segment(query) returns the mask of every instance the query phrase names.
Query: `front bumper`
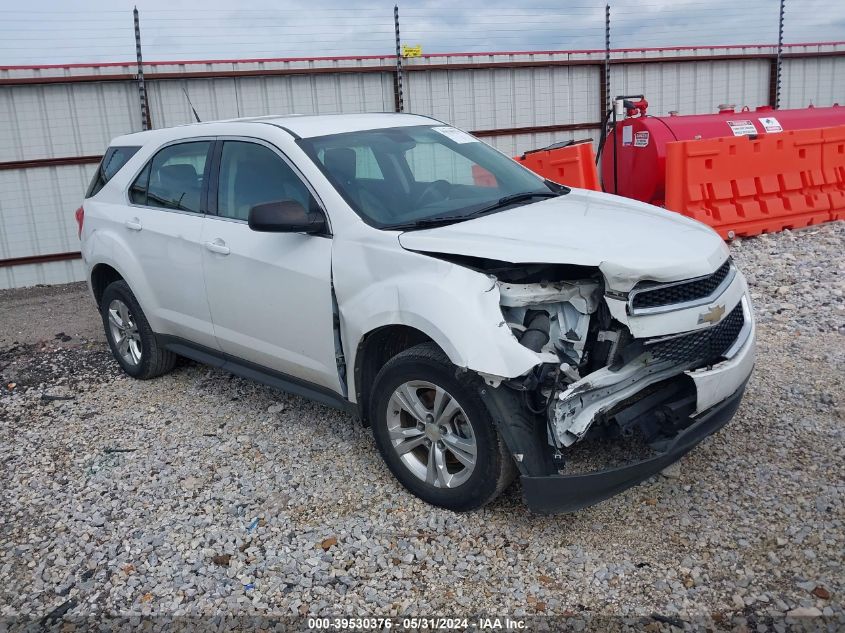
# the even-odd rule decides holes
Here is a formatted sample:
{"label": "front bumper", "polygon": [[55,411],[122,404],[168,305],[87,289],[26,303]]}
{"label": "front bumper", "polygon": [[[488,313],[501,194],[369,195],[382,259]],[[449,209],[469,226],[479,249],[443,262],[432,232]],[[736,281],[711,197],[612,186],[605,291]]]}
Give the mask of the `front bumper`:
{"label": "front bumper", "polygon": [[575,475],[521,476],[524,501],[532,511],[545,514],[573,512],[604,500],[641,482],[672,464],[691,450],[704,439],[719,430],[733,417],[739,406],[748,380],[747,375],[740,387],[730,396],[696,417],[693,423],[677,435],[664,451],[653,457],[617,468]]}
{"label": "front bumper", "polygon": [[744,326],[733,346],[725,352],[726,360],[708,369],[707,368],[685,372],[694,381],[697,397],[696,415],[706,411],[734,393],[738,385],[745,383],[752,372],[756,358],[756,326],[748,297],[744,295],[741,301],[744,315]]}

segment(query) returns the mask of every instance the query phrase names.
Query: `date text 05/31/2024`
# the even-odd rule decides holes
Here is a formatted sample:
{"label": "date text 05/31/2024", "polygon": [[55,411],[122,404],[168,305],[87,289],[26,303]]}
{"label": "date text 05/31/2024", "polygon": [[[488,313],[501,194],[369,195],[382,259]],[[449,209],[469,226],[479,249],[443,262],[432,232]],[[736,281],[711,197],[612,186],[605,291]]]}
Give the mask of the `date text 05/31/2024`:
{"label": "date text 05/31/2024", "polygon": [[308,618],[307,625],[309,629],[318,630],[385,630],[389,629],[412,630],[524,630],[527,625],[524,621],[508,617],[482,617],[474,619],[466,618],[432,617],[410,617],[404,618],[374,617],[326,618]]}

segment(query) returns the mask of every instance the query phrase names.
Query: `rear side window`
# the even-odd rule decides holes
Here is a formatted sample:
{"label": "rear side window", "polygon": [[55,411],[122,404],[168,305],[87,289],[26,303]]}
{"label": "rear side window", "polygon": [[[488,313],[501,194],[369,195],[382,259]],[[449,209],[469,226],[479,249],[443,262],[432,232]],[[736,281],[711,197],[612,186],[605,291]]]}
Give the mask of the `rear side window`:
{"label": "rear side window", "polygon": [[207,159],[211,144],[209,140],[171,145],[159,151],[144,168],[130,188],[130,198],[133,203],[156,207],[194,212],[199,212]]}
{"label": "rear side window", "polygon": [[93,177],[85,196],[86,198],[90,198],[100,191],[105,185],[128,161],[141,147],[134,146],[132,147],[109,147],[103,157]]}

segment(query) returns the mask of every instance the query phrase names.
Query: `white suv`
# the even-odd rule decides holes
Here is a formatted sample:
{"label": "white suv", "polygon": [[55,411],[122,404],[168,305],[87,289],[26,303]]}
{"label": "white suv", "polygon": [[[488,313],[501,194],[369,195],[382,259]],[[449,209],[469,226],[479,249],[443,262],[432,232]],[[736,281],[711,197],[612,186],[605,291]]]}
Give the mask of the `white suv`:
{"label": "white suv", "polygon": [[[171,370],[177,354],[349,411],[371,426],[380,452],[397,479],[414,494],[431,503],[457,510],[474,509],[496,497],[519,472],[527,505],[540,512],[572,511],[613,495],[669,465],[733,417],[754,364],[754,325],[746,285],[719,236],[706,226],[673,213],[614,196],[567,188],[543,179],[467,133],[423,116],[396,114],[268,117],[197,124],[118,137],[107,151],[77,216],[90,285],[116,360],[128,375],[146,380]],[[612,468],[571,475],[571,457],[605,455],[608,445],[623,452],[641,446],[646,456],[625,465],[611,452]]]}

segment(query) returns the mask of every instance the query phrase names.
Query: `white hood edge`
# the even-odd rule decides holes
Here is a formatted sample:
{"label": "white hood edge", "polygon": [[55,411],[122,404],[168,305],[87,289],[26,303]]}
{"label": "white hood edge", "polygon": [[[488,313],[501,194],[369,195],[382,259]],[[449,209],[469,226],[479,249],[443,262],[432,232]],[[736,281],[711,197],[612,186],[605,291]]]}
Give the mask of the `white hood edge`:
{"label": "white hood edge", "polygon": [[706,275],[716,270],[728,256],[727,244],[710,227],[675,213],[646,204],[603,193],[574,189],[569,194],[446,226],[402,233],[398,239],[405,249],[421,252],[461,255],[502,261],[515,264],[541,263],[578,265],[600,268],[610,289],[627,292],[640,280],[673,281]]}

